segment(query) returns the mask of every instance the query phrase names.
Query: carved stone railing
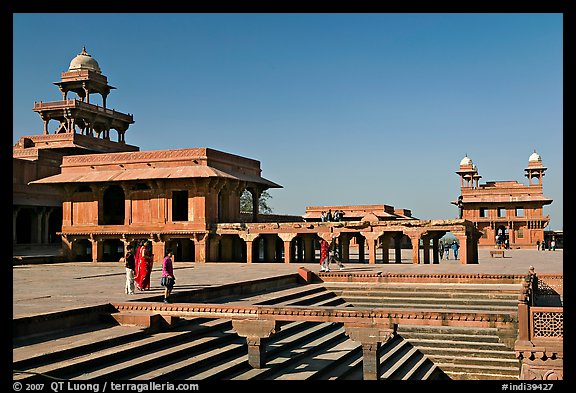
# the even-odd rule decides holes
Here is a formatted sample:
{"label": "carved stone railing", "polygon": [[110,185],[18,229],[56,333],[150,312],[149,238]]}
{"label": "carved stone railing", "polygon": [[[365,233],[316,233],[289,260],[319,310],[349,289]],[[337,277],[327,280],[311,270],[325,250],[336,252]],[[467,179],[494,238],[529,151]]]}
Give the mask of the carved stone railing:
{"label": "carved stone railing", "polygon": [[557,289],[563,287],[556,277],[549,277],[547,281],[539,280],[532,266],[525,279],[519,296],[518,313],[518,338],[515,344],[516,357],[522,362],[520,379],[535,379],[552,380],[563,379],[563,307],[553,307],[537,305],[544,298],[546,303],[550,302],[550,295],[558,294],[549,283],[554,282]]}
{"label": "carved stone railing", "polygon": [[496,327],[502,339],[511,349],[518,329],[516,312],[468,312],[457,310],[418,309],[395,309],[325,306],[280,306],[258,305],[233,305],[194,303],[172,303],[174,304],[128,302],[112,304],[119,313],[138,313],[147,315],[160,314],[166,318],[173,317],[189,318],[194,317],[220,318],[231,319],[233,328],[239,336],[246,338],[248,349],[248,363],[255,368],[262,368],[265,364],[265,350],[266,340],[278,331],[282,322],[296,321],[323,322],[336,322],[344,324],[345,333],[353,340],[361,343],[363,350],[363,371],[365,380],[377,380],[381,374],[378,348],[396,334],[397,326],[401,324],[445,326],[478,327]]}

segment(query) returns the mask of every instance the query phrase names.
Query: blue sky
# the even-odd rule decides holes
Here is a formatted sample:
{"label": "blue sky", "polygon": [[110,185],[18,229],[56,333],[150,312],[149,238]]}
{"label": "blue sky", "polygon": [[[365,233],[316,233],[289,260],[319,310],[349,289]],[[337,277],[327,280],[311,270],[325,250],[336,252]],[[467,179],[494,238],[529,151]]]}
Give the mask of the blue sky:
{"label": "blue sky", "polygon": [[[449,203],[460,194],[459,161],[467,154],[477,166],[482,181],[516,180],[527,185],[524,169],[535,149],[548,169],[544,179],[544,195],[554,200],[544,211],[552,217],[548,229],[563,230],[563,22],[561,13],[428,13],[389,14],[381,13],[129,14],[13,14],[13,143],[22,136],[42,133],[42,121],[32,109],[34,101],[56,101],[62,97],[54,84],[84,46],[99,64],[110,85],[116,87],[108,97],[107,107],[133,114],[135,122],[126,133],[126,142],[145,150],[208,147],[261,161],[262,176],[284,187],[270,190],[270,204],[275,213],[303,215],[307,205],[386,204],[411,210],[420,219],[455,219],[458,209]],[[101,104],[100,98],[94,95],[91,102]]]}

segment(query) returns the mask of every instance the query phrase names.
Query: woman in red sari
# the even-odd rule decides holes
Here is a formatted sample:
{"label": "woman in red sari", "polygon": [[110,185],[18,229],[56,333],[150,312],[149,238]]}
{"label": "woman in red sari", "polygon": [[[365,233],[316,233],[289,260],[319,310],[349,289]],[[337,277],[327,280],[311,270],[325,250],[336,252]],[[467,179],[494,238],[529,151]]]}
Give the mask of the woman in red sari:
{"label": "woman in red sari", "polygon": [[145,289],[144,284],[148,269],[147,266],[147,262],[144,257],[144,253],[145,247],[143,241],[140,241],[135,253],[136,268],[135,273],[135,285],[137,289],[141,291]]}
{"label": "woman in red sari", "polygon": [[146,242],[141,251],[140,257],[141,261],[141,268],[143,272],[142,275],[143,275],[141,285],[142,290],[150,290],[150,281],[152,269],[153,261],[152,246],[150,241],[146,241]]}

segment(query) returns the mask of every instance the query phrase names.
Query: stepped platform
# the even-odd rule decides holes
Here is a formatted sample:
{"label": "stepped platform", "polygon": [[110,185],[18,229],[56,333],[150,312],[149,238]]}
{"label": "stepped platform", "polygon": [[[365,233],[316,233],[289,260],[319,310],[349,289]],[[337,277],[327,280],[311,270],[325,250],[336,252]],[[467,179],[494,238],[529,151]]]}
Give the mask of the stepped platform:
{"label": "stepped platform", "polygon": [[[280,331],[269,339],[266,350],[267,361],[265,367],[256,370],[248,364],[246,340],[234,333],[230,320],[225,318],[162,318],[150,326],[128,323],[139,318],[119,319],[109,307],[116,302],[152,302],[161,300],[162,288],[154,283],[159,282],[159,269],[155,268],[152,275],[152,290],[130,295],[123,295],[124,269],[118,263],[77,263],[44,265],[14,266],[14,274],[30,291],[14,288],[13,380],[55,378],[88,380],[111,379],[142,380],[362,380],[362,347],[347,336],[342,323],[294,321],[281,323]],[[178,285],[173,292],[178,301],[201,302],[231,305],[323,306],[334,307],[404,307],[416,309],[415,305],[426,301],[426,307],[475,310],[502,307],[508,314],[517,284],[395,283],[376,284],[331,282],[323,275],[311,283],[304,283],[294,264],[238,264],[234,263],[200,264],[176,262],[176,273]],[[381,379],[418,380],[433,379],[518,379],[519,363],[495,328],[461,328],[441,326],[415,326],[400,324],[394,337],[380,347]],[[395,273],[442,274],[442,265],[393,266],[360,264],[349,266],[346,273],[362,275],[378,275],[396,269]],[[513,268],[509,267],[507,276],[526,274],[526,257]],[[458,275],[469,269],[475,274],[500,274],[489,270],[478,271],[479,265],[459,266]],[[542,262],[546,273],[562,273],[557,264]],[[317,274],[319,267],[314,264],[305,266]],[[543,251],[532,257],[548,256]],[[33,335],[30,326],[38,328]]]}

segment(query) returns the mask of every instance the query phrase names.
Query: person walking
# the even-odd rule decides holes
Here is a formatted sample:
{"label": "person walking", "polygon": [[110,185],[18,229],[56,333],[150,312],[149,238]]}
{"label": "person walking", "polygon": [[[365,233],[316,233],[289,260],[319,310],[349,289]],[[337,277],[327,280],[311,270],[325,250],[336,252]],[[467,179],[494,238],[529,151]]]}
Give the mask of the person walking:
{"label": "person walking", "polygon": [[173,269],[173,253],[171,249],[167,249],[166,254],[163,260],[162,267],[161,286],[165,286],[163,303],[170,303],[170,299],[169,299],[175,284],[175,277]]}
{"label": "person walking", "polygon": [[447,241],[445,244],[444,242],[444,247],[445,259],[448,260],[449,260],[449,256],[450,246]]}
{"label": "person walking", "polygon": [[451,245],[455,261],[456,260],[458,259],[458,254],[459,244],[455,241],[453,241],[452,245]]}
{"label": "person walking", "polygon": [[439,257],[441,261],[443,258],[444,250],[444,246],[442,242],[439,242],[438,247]]}
{"label": "person walking", "polygon": [[329,266],[329,244],[325,239],[321,238],[320,239],[320,263],[321,265],[320,272],[328,272],[330,271]]}
{"label": "person walking", "polygon": [[126,274],[125,293],[130,295],[134,294],[135,286],[135,278],[134,274],[135,268],[135,258],[132,252],[134,248],[130,245],[127,246],[127,251],[124,258],[125,264]]}

